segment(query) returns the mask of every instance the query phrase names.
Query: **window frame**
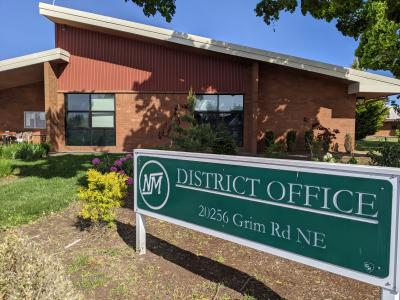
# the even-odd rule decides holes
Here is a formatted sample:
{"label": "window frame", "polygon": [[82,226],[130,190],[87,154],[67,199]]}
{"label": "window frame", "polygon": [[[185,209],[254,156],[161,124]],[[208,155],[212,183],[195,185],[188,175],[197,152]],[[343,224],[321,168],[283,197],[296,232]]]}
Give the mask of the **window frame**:
{"label": "window frame", "polygon": [[[46,115],[45,111],[24,111],[24,129],[38,129],[42,130],[43,129],[47,129],[47,124]],[[44,114],[44,127],[38,127],[36,123],[36,117],[34,120],[34,126],[30,127],[27,127],[26,122],[26,115],[27,113],[31,113]]]}
{"label": "window frame", "polygon": [[[99,147],[116,146],[116,95],[113,93],[65,93],[64,106],[65,104],[65,119],[64,117],[65,124],[65,140],[66,146],[82,146]],[[92,110],[92,95],[113,95],[113,103],[114,109],[113,111],[105,110]],[[68,96],[75,94],[81,94],[89,96],[89,110],[69,110],[68,105]],[[70,130],[74,131],[74,130],[78,131],[85,130],[89,131],[90,137],[90,141],[89,145],[73,145],[69,144],[67,134]],[[91,133],[95,130],[100,130],[113,131],[114,137],[114,142],[113,144],[101,146],[102,145],[95,145],[93,142],[93,134]],[[113,127],[92,127],[92,112],[97,113],[113,113]],[[79,113],[88,114],[88,127],[72,127],[68,126],[68,113]]]}
{"label": "window frame", "polygon": [[[236,143],[238,147],[243,147],[244,145],[244,127],[245,103],[245,94],[243,93],[217,93],[213,94],[209,93],[196,93],[195,95],[197,101],[197,96],[217,96],[217,110],[202,111],[198,111],[194,110],[195,115],[199,113],[200,114],[208,114],[212,115],[213,114],[217,116],[217,125],[222,121],[221,118],[222,120],[221,114],[234,113],[241,113],[242,117],[242,125],[240,139],[240,143]],[[220,100],[220,96],[238,96],[241,95],[243,101],[242,106],[242,110],[240,110],[220,111],[220,106],[219,108]]]}

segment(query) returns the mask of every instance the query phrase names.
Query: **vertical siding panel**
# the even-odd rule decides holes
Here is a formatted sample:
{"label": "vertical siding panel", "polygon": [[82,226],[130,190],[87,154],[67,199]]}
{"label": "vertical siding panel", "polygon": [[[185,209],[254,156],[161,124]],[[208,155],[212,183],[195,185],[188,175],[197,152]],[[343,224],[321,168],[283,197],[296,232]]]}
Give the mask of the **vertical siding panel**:
{"label": "vertical siding panel", "polygon": [[206,92],[209,87],[221,93],[244,92],[245,82],[245,64],[240,61],[234,60],[227,56],[216,56],[211,52],[206,51],[202,54],[186,51],[184,46],[178,49],[110,35],[69,27],[62,31],[58,24],[56,28],[57,36],[56,42],[58,47],[65,49],[71,53],[71,60],[61,75],[59,81],[60,89],[77,91],[86,90],[131,90],[147,92],[187,92],[191,86],[197,93]]}

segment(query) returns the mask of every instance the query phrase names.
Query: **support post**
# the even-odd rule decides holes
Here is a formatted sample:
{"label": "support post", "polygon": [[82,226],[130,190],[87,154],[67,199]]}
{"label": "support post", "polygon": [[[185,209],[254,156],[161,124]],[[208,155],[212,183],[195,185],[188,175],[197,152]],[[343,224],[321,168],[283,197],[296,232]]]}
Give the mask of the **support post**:
{"label": "support post", "polygon": [[142,214],[138,213],[136,213],[136,252],[138,252],[140,256],[146,253],[146,233],[145,222],[145,218]]}
{"label": "support post", "polygon": [[399,300],[399,293],[394,292],[394,291],[382,288],[381,291],[381,300]]}

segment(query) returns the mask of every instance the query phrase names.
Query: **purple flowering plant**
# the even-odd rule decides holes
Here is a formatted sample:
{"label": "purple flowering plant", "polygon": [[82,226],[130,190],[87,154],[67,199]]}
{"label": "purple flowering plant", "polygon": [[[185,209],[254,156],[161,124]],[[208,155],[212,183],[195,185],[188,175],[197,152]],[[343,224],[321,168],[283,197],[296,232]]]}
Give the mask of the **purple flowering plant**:
{"label": "purple flowering plant", "polygon": [[133,158],[132,154],[128,154],[116,159],[114,159],[108,155],[101,159],[96,157],[92,159],[92,167],[102,173],[112,172],[116,172],[122,175],[128,175],[127,184],[129,185],[133,185]]}

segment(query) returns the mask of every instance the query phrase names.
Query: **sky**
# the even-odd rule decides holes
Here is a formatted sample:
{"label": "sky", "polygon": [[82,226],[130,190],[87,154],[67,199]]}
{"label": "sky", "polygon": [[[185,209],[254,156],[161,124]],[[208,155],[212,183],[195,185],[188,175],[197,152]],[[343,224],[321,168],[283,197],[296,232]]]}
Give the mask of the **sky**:
{"label": "sky", "polygon": [[[171,23],[166,22],[160,15],[148,18],[144,16],[142,10],[129,1],[121,0],[55,0],[55,4],[62,6],[119,18],[175,30],[175,31],[194,34],[219,40],[301,57],[343,66],[351,66],[357,44],[353,38],[345,37],[336,29],[335,24],[316,20],[309,16],[304,17],[298,12],[294,14],[285,13],[281,14],[281,19],[273,26],[267,26],[260,17],[256,17],[254,10],[258,0],[176,0],[177,10]],[[54,48],[54,24],[39,14],[38,6],[39,0],[0,0],[0,60]],[[42,0],[42,2],[53,3],[53,0]],[[387,73],[379,72],[381,74],[388,75]]]}

